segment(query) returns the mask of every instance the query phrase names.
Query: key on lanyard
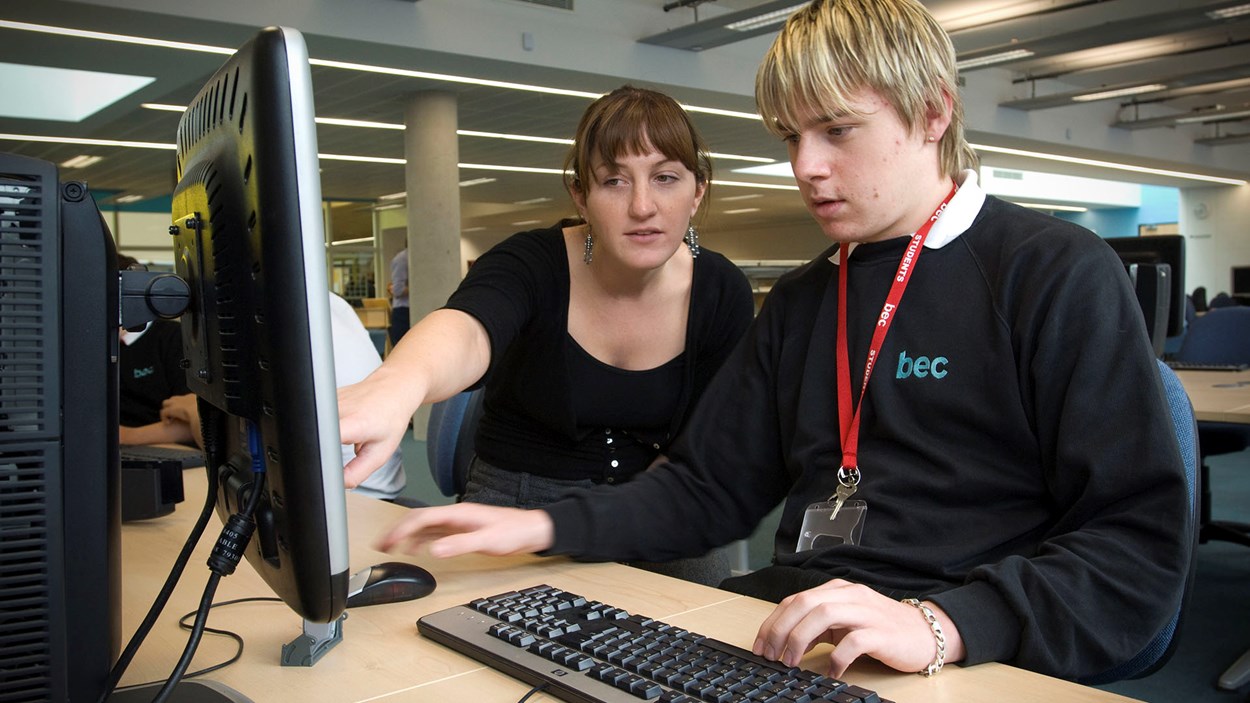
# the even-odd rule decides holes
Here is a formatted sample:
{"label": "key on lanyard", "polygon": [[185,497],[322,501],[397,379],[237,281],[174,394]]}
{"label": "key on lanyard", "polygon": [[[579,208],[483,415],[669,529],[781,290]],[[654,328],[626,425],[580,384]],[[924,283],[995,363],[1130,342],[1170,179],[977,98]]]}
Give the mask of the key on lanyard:
{"label": "key on lanyard", "polygon": [[834,507],[828,519],[833,522],[847,499],[855,493],[861,479],[861,475],[858,467],[847,468],[843,466],[838,469],[838,477],[839,485],[833,498],[834,502]]}

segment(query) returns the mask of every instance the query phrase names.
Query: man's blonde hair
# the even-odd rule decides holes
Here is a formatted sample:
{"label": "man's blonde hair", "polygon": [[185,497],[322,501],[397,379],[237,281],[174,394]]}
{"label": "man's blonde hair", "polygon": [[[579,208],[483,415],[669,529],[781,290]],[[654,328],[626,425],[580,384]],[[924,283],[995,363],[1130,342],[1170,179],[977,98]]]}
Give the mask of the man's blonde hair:
{"label": "man's blonde hair", "polygon": [[917,0],[815,0],[791,16],[763,60],[756,78],[756,104],[767,128],[781,137],[800,127],[804,119],[857,113],[847,104],[853,94],[866,88],[877,92],[892,105],[905,125],[913,131],[922,128],[929,110],[944,110],[944,95],[951,98],[951,122],[938,143],[942,171],[953,178],[961,170],[974,167],[978,160],[964,136],[962,101],[958,93],[955,53],[948,35]]}

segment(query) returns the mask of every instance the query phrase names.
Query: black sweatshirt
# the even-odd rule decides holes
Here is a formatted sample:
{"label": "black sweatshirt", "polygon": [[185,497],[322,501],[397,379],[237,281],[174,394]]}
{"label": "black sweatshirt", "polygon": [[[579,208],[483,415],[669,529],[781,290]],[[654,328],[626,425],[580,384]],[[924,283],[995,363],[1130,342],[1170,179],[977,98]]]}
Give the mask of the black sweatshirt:
{"label": "black sweatshirt", "polygon": [[[834,494],[840,455],[836,386],[837,265],[827,259],[837,248],[786,276],[771,292],[760,315],[713,383],[669,454],[673,462],[610,492],[583,492],[547,508],[557,531],[552,551],[587,559],[663,559],[691,555],[746,536],[779,501],[786,501],[775,543],[775,565],[724,586],[773,600],[837,577],[869,585],[887,596],[929,598],[948,612],[964,640],[968,664],[998,660],[1050,675],[1078,679],[1103,672],[1135,656],[1177,611],[1188,562],[1186,483],[1168,408],[1134,294],[1118,259],[1100,238],[1075,225],[989,197],[967,230],[937,248],[925,247],[890,330],[863,403],[859,463],[864,478],[857,495],[869,504],[861,543],[793,553],[805,508]],[[851,254],[848,293],[851,376],[856,398],[871,332],[908,237],[861,245]]]}

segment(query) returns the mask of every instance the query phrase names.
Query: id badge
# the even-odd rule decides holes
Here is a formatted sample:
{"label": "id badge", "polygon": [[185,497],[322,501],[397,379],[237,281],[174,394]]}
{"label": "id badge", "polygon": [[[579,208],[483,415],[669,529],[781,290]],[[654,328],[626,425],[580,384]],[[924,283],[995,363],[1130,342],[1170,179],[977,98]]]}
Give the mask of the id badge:
{"label": "id badge", "polygon": [[866,502],[862,500],[847,500],[831,521],[830,516],[834,514],[835,501],[812,503],[805,512],[797,547],[798,552],[847,544],[858,545],[861,539],[867,507]]}

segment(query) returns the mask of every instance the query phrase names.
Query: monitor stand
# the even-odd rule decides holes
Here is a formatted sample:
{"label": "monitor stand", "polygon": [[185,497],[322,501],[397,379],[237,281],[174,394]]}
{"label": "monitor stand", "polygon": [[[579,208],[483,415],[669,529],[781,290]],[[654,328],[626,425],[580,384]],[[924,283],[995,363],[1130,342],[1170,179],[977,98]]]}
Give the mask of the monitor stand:
{"label": "monitor stand", "polygon": [[[252,699],[230,687],[215,681],[207,680],[182,680],[174,689],[168,700],[172,703],[253,703]],[[156,683],[116,690],[108,699],[108,703],[149,703],[164,684],[160,682]]]}

